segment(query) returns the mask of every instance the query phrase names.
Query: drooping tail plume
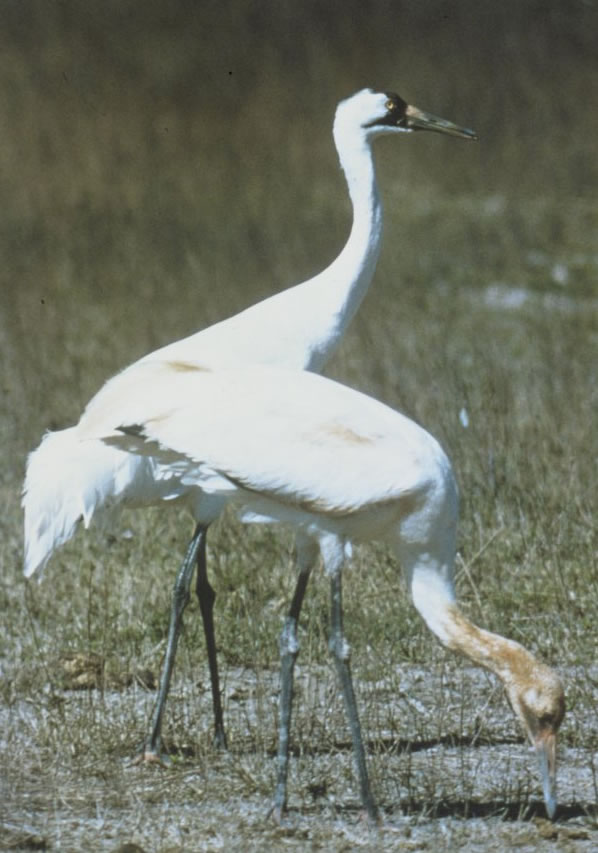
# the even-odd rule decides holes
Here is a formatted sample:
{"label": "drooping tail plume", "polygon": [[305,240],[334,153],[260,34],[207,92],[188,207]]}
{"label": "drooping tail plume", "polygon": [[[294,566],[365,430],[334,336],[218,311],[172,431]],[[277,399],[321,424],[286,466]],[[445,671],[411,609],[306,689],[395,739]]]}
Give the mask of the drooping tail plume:
{"label": "drooping tail plume", "polygon": [[80,441],[76,426],[60,431],[46,433],[39,447],[29,455],[23,493],[22,505],[24,510],[25,545],[24,572],[27,577],[44,568],[54,551],[72,537],[81,520],[87,529],[95,514],[123,500],[131,483],[135,478],[132,469],[138,467],[140,461],[129,455],[97,441]]}

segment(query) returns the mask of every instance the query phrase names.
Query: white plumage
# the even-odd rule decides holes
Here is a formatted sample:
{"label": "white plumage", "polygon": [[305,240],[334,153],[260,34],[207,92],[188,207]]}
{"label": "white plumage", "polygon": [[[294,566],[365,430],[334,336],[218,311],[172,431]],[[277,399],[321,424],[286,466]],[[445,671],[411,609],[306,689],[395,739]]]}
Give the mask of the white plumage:
{"label": "white plumage", "polygon": [[[469,139],[476,134],[407,105],[399,96],[365,89],[339,104],[334,121],[334,138],[353,206],[353,222],[348,241],[335,261],[316,277],[265,300],[228,319],[146,356],[149,360],[205,362],[222,366],[255,363],[318,371],[333,352],[359,306],[371,280],[380,249],[382,216],[370,143],[376,136],[425,129]],[[171,497],[176,484],[157,477],[154,463],[97,441],[80,444],[77,427],[46,435],[38,448],[28,458],[23,500],[25,515],[25,576],[43,568],[55,549],[72,537],[81,519],[86,527],[99,513],[116,506],[147,506]],[[217,742],[225,743],[212,622],[214,592],[208,582],[205,561],[205,539],[208,526],[218,515],[220,503],[199,490],[184,490],[198,526],[176,580],[178,603],[173,605],[167,656],[147,750],[148,757],[158,755],[161,718],[172,668],[180,624],[192,576],[191,562],[198,561],[197,590],[204,622],[212,682]],[[111,382],[128,382],[126,370]]]}
{"label": "white plumage", "polygon": [[[237,499],[237,483],[245,482],[265,499],[270,493],[284,502],[287,493],[294,507],[304,501],[331,516],[351,515],[363,507],[363,479],[367,482],[368,504],[378,504],[410,495],[440,478],[437,470],[445,470],[450,483],[450,465],[436,441],[416,424],[372,398],[331,382],[315,381],[315,375],[305,374],[297,391],[297,374],[291,373],[292,385],[275,396],[269,376],[277,380],[287,375],[278,369],[237,368],[213,371],[195,363],[146,360],[109,381],[88,405],[77,428],[81,445],[91,438],[107,441],[107,427],[150,423],[152,441],[161,443],[160,452],[114,430],[112,445],[136,453],[142,450],[154,467],[154,478],[172,498],[192,498],[196,495]],[[383,460],[401,458],[400,475]],[[326,476],[334,452],[334,477]],[[181,460],[179,448],[197,448],[198,456],[184,450]],[[424,474],[427,468],[433,470],[429,478]]]}
{"label": "white plumage", "polygon": [[298,651],[297,624],[308,576],[320,551],[331,582],[331,647],[338,670],[350,724],[363,804],[371,820],[377,820],[377,809],[370,788],[348,661],[349,651],[342,629],[341,572],[351,542],[377,539],[390,543],[405,571],[415,607],[442,643],[494,672],[501,679],[511,705],[538,754],[547,811],[552,818],[556,809],[556,733],[564,715],[564,693],[558,676],[518,644],[474,626],[455,605],[453,574],[458,507],[457,491],[450,463],[437,441],[417,424],[369,397],[314,374],[261,367],[212,371],[196,364],[145,361],[108,383],[86,408],[78,427],[81,442],[101,440],[152,461],[157,479],[172,480],[182,497],[186,489],[235,505],[244,519],[287,522],[296,530],[299,548],[299,582],[281,639],[282,672],[278,783],[272,808],[279,819],[285,809],[293,668]]}

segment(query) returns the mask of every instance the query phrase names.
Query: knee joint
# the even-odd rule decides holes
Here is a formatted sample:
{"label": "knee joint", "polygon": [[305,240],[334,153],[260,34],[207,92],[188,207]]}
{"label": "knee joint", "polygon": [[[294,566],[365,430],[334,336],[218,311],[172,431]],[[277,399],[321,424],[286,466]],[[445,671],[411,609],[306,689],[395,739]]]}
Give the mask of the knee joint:
{"label": "knee joint", "polygon": [[334,657],[341,661],[349,661],[351,654],[351,650],[349,644],[343,635],[339,633],[340,634],[334,634],[330,637],[329,644],[329,649]]}
{"label": "knee joint", "polygon": [[296,632],[296,625],[293,619],[288,619],[285,623],[280,636],[279,643],[281,657],[288,654],[294,657],[298,655],[300,647]]}

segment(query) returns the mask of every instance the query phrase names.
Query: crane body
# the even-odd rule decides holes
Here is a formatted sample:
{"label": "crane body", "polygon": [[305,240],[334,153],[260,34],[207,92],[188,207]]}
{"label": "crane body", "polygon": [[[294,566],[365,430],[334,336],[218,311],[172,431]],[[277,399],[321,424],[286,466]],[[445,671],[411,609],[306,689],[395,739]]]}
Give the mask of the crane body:
{"label": "crane body", "polygon": [[158,479],[175,480],[181,498],[187,490],[203,493],[235,507],[245,522],[275,522],[289,524],[297,535],[299,577],[280,643],[282,666],[277,784],[272,809],[279,820],[286,808],[288,763],[294,665],[299,649],[297,626],[307,581],[320,553],[331,584],[330,650],[334,656],[350,726],[363,806],[372,822],[379,818],[370,787],[349,663],[350,652],[343,628],[341,574],[353,542],[383,541],[391,545],[404,571],[414,605],[441,643],[494,673],[502,682],[510,704],[538,756],[547,811],[552,818],[556,810],[556,734],[565,713],[564,692],[558,675],[518,643],[475,626],[457,607],[454,588],[454,566],[458,513],[458,492],[450,461],[437,441],[413,421],[368,396],[315,374],[264,367],[211,370],[207,365],[145,361],[127,373],[127,382],[110,381],[88,405],[78,426],[80,442],[99,440],[153,461]]}
{"label": "crane body", "polygon": [[[127,385],[128,372],[144,361],[207,363],[224,367],[245,364],[275,365],[291,369],[319,371],[336,348],[369,287],[380,250],[382,231],[382,215],[371,145],[377,136],[426,130],[474,140],[475,133],[410,106],[397,95],[364,89],[338,105],[332,131],[353,206],[353,222],[349,237],[338,257],[316,277],[276,294],[227,319],[147,355],[110,381]],[[25,576],[41,572],[55,550],[71,538],[82,520],[87,528],[94,518],[119,506],[142,507],[176,499],[176,485],[156,475],[157,467],[152,461],[99,441],[80,444],[76,427],[48,434],[28,459],[23,498],[25,517]],[[185,604],[189,597],[194,561],[198,571],[196,588],[204,624],[213,698],[216,744],[226,745],[221,704],[212,612],[215,595],[207,577],[206,536],[210,524],[218,517],[222,503],[198,488],[193,492],[186,491],[184,500],[193,513],[196,527],[185,558],[176,578],[167,651],[157,702],[143,756],[159,760],[161,723]]]}

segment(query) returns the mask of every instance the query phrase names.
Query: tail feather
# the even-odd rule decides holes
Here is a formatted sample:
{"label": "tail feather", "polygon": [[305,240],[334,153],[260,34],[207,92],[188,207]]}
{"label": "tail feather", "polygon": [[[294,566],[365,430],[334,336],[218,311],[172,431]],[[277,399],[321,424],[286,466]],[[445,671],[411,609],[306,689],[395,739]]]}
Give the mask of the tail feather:
{"label": "tail feather", "polygon": [[96,514],[123,500],[134,481],[138,460],[131,455],[97,441],[81,441],[77,434],[77,426],[57,432],[47,432],[38,448],[29,455],[23,493],[22,505],[24,510],[25,544],[24,573],[29,578],[37,569],[42,570],[55,550],[72,537],[80,521],[87,528]]}

